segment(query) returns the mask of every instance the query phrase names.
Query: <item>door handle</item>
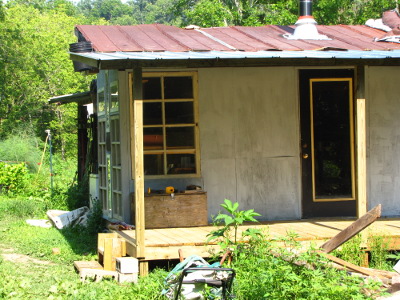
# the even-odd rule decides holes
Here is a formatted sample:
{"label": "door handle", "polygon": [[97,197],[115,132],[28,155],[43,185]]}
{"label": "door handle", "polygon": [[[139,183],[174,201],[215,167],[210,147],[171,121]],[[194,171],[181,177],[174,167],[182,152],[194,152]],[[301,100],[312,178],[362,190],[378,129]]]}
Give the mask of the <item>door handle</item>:
{"label": "door handle", "polygon": [[306,153],[305,153],[302,155],[303,159],[306,159],[310,156]]}

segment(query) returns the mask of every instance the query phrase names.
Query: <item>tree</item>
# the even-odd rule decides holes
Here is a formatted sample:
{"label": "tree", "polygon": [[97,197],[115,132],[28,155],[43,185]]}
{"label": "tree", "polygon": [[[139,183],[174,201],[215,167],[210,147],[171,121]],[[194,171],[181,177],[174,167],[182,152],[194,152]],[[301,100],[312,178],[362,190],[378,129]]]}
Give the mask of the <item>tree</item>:
{"label": "tree", "polygon": [[[73,32],[74,24],[85,22],[82,18],[70,16],[64,10],[65,6],[57,6],[59,9],[44,9],[44,4],[37,0],[38,9],[33,6],[12,1],[6,4],[6,17],[0,24],[0,55],[2,64],[0,88],[0,117],[2,125],[0,131],[0,137],[4,138],[17,130],[31,129],[40,137],[45,138],[44,129],[51,129],[53,133],[53,140],[56,151],[76,151],[75,142],[75,136],[76,128],[71,129],[76,115],[76,109],[67,106],[57,107],[47,104],[50,97],[87,90],[91,79],[80,74],[74,73],[72,63],[69,58],[68,50],[69,44],[76,41]],[[61,118],[65,120],[59,128]]]}
{"label": "tree", "polygon": [[134,13],[131,6],[127,4],[121,2],[121,0],[81,0],[77,5],[80,12],[88,18],[92,20],[101,19],[108,21],[112,24],[119,24],[121,21],[125,25],[135,24],[137,23],[133,15]]}
{"label": "tree", "polygon": [[[175,8],[175,16],[181,18],[183,25],[194,24],[205,27],[224,24],[227,25],[260,26],[269,24],[278,25],[291,25],[295,23],[298,18],[298,14],[299,0],[179,0]],[[313,0],[313,16],[319,24],[329,25],[338,24],[364,24],[369,18],[380,18],[383,11],[396,8],[396,0]]]}

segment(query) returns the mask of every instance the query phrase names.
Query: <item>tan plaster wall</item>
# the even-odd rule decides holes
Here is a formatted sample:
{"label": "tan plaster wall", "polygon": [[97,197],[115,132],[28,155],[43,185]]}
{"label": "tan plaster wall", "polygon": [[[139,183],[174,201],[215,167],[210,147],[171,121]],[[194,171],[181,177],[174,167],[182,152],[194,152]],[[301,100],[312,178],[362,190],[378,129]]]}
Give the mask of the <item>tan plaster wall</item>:
{"label": "tan plaster wall", "polygon": [[389,216],[400,216],[400,102],[399,89],[400,67],[369,67],[366,78],[367,84],[367,95],[366,100],[368,111],[367,119],[368,123],[367,138],[368,142],[367,163],[368,183],[368,197],[369,209],[380,203],[382,204],[382,215]]}
{"label": "tan plaster wall", "polygon": [[262,219],[295,219],[301,217],[301,191],[300,184],[301,178],[299,152],[299,120],[296,69],[289,67],[264,67],[260,68],[224,68],[199,70],[199,117],[202,175],[204,182],[204,188],[208,193],[208,203],[209,215],[216,215],[220,209],[219,205],[226,198],[239,202],[241,209],[253,209],[263,215]]}

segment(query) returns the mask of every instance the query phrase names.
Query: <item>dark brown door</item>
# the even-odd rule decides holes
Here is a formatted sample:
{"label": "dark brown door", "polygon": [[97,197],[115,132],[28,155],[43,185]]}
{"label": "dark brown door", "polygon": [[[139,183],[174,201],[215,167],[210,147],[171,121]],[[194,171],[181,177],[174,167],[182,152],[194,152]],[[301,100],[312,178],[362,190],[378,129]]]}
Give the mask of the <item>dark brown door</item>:
{"label": "dark brown door", "polygon": [[349,69],[341,70],[300,70],[300,91],[301,137],[302,183],[302,210],[303,218],[320,217],[355,216],[356,211],[355,190],[354,132],[353,119],[353,71]]}

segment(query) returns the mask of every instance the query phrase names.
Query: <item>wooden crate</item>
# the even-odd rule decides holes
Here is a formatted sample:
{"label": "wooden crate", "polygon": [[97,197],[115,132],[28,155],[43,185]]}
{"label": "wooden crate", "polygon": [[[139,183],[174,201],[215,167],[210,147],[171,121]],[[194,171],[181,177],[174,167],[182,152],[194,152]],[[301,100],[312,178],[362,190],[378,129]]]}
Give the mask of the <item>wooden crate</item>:
{"label": "wooden crate", "polygon": [[[162,228],[183,227],[204,226],[208,225],[207,206],[207,196],[206,192],[199,192],[195,193],[178,193],[173,196],[166,194],[155,194],[145,195],[145,227],[149,229],[152,228]],[[133,218],[133,224],[134,222],[134,198],[132,196]]]}

